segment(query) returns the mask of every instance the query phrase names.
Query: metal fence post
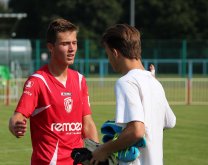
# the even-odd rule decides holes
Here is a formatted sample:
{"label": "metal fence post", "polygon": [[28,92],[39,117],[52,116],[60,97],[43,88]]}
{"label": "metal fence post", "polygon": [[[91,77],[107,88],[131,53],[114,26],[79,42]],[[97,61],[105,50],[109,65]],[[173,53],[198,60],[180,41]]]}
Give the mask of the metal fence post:
{"label": "metal fence post", "polygon": [[40,41],[38,38],[35,43],[37,43],[34,45],[36,45],[35,49],[36,47],[36,66],[35,70],[39,69],[40,67]]}
{"label": "metal fence post", "polygon": [[89,39],[86,39],[85,42],[85,63],[86,61],[85,68],[85,76],[87,77],[89,74],[89,46],[90,42],[89,44]]}
{"label": "metal fence post", "polygon": [[186,73],[186,65],[187,51],[187,42],[184,38],[184,40],[182,40],[182,52],[181,56],[182,62],[182,76],[185,77]]}

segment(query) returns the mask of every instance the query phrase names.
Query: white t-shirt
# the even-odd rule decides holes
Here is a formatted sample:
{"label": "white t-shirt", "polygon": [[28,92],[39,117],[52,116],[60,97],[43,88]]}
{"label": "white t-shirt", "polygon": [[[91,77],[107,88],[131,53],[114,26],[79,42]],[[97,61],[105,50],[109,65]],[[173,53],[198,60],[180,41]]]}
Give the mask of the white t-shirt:
{"label": "white t-shirt", "polygon": [[171,128],[175,126],[176,122],[176,118],[169,105],[165,96],[164,90],[162,86],[156,78],[152,76],[150,72],[138,69],[135,69],[130,71],[124,76],[117,80],[115,87],[116,101],[116,116],[115,121],[120,125],[126,126],[126,123],[133,121],[139,121],[144,122],[145,126],[145,135],[147,142],[146,148],[140,148],[141,153],[139,157],[133,162],[129,163],[119,162],[119,164],[140,165],[163,165],[163,132],[164,128]]}

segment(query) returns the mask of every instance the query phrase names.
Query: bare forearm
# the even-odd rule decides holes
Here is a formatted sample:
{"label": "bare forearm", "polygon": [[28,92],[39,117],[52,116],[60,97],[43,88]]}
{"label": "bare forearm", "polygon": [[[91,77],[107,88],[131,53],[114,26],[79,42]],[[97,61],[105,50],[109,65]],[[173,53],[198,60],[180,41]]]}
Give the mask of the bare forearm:
{"label": "bare forearm", "polygon": [[83,124],[83,134],[84,138],[88,138],[96,142],[99,142],[98,133],[94,122],[91,116],[92,115],[87,115],[89,116],[84,117]]}
{"label": "bare forearm", "polygon": [[88,138],[98,143],[99,142],[98,133],[95,125],[93,124],[92,124],[90,129],[85,129],[85,133],[83,134],[85,134],[85,138]]}

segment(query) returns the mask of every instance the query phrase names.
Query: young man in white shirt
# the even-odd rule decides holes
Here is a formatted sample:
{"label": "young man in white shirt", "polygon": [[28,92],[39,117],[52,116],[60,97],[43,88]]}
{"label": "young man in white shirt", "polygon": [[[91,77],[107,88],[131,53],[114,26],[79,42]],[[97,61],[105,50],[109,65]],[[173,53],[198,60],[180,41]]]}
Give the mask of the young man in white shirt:
{"label": "young man in white shirt", "polygon": [[115,71],[121,73],[122,77],[118,79],[115,86],[116,104],[116,112],[115,123],[123,127],[123,131],[116,140],[108,141],[96,149],[93,153],[93,157],[91,160],[91,164],[97,164],[101,161],[104,161],[111,154],[127,148],[138,142],[144,135],[146,139],[146,148],[139,148],[140,154],[133,162],[125,162],[119,161],[119,164],[144,165],[163,165],[163,130],[167,128],[173,128],[176,123],[176,118],[167,101],[163,87],[157,79],[150,72],[145,70],[142,64],[141,57],[141,47],[140,32],[135,28],[126,24],[118,24],[107,29],[102,38],[102,42],[104,46],[110,63]]}

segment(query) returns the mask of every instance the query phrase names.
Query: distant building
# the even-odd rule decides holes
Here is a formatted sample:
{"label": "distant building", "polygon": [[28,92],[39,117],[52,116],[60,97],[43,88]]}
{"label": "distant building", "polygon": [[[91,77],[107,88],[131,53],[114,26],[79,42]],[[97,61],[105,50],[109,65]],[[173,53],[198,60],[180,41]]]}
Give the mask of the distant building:
{"label": "distant building", "polygon": [[30,40],[24,39],[0,39],[0,65],[9,67],[10,72],[12,76],[12,77],[16,78],[21,77],[27,77],[30,73],[31,75],[32,63],[32,49]]}

